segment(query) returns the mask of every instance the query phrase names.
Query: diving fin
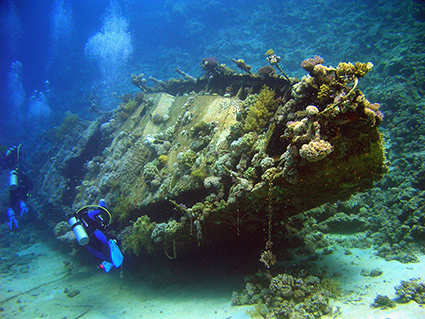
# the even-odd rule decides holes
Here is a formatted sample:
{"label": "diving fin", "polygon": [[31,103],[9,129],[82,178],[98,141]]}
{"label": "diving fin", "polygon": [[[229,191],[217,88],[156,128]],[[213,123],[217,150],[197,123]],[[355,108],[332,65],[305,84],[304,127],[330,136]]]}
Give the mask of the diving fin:
{"label": "diving fin", "polygon": [[100,266],[101,268],[105,270],[106,273],[108,273],[112,267],[113,265],[113,264],[106,261],[103,261]]}
{"label": "diving fin", "polygon": [[111,259],[113,264],[116,268],[120,267],[123,261],[123,256],[119,248],[114,240],[110,239],[109,241],[109,245],[111,254]]}

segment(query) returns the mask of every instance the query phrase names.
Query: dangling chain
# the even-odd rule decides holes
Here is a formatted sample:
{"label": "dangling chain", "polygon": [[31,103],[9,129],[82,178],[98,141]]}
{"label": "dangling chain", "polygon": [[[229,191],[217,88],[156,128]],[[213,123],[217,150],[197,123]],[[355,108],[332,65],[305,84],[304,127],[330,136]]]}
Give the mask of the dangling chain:
{"label": "dangling chain", "polygon": [[274,254],[273,254],[271,250],[273,243],[271,239],[272,229],[272,215],[273,211],[272,204],[273,182],[272,178],[269,182],[268,196],[267,200],[269,201],[268,210],[268,239],[265,245],[265,249],[262,253],[260,257],[260,261],[264,263],[267,268],[269,268],[275,264],[276,262],[276,258]]}
{"label": "dangling chain", "polygon": [[272,215],[273,211],[272,204],[273,184],[273,180],[269,181],[268,198],[268,204],[269,202],[268,209],[268,243],[272,244],[271,240],[272,226]]}
{"label": "dangling chain", "polygon": [[240,222],[240,216],[239,205],[237,201],[236,203],[237,218],[236,223],[237,233],[238,237],[240,234],[240,230],[239,226]]}

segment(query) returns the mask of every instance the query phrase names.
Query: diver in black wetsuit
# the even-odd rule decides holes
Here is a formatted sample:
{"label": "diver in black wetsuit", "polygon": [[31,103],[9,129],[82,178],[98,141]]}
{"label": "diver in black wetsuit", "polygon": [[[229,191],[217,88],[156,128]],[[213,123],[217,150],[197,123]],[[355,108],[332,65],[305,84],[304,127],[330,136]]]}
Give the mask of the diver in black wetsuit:
{"label": "diver in black wetsuit", "polygon": [[0,165],[0,175],[4,169],[10,170],[9,177],[9,204],[7,213],[8,215],[8,222],[9,230],[12,230],[14,225],[18,229],[19,224],[16,216],[22,217],[24,213],[28,213],[28,208],[25,202],[32,187],[32,183],[28,177],[24,173],[23,163],[24,154],[20,149],[21,145],[8,148],[1,146]]}

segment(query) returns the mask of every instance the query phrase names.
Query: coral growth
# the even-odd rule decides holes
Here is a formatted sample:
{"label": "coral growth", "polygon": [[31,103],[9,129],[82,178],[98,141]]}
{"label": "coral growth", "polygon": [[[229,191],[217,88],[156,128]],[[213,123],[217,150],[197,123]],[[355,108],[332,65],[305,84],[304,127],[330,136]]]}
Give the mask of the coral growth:
{"label": "coral growth", "polygon": [[117,200],[116,204],[113,211],[113,218],[118,220],[118,222],[123,223],[124,223],[128,220],[131,215],[131,213],[138,209],[138,204],[136,200],[133,196],[130,196],[122,194]]}
{"label": "coral growth", "polygon": [[239,60],[232,59],[235,64],[242,70],[250,74],[251,74],[251,66],[246,64],[244,60],[242,59],[237,59]]}
{"label": "coral growth", "polygon": [[147,81],[144,74],[143,73],[138,75],[134,74],[131,75],[131,83],[139,88],[143,91],[146,91],[145,86]]}
{"label": "coral growth", "polygon": [[339,77],[344,76],[352,76],[359,77],[357,78],[363,77],[373,68],[373,64],[370,62],[365,63],[357,62],[353,65],[352,63],[348,63],[342,62],[337,65],[336,73]]}
{"label": "coral growth", "polygon": [[195,179],[199,181],[202,181],[208,176],[204,168],[196,168],[191,172],[191,176]]}
{"label": "coral growth", "polygon": [[270,77],[274,76],[276,72],[274,68],[271,66],[269,65],[261,67],[257,72],[257,75],[264,79],[268,77]]}
{"label": "coral growth", "polygon": [[309,58],[301,62],[301,67],[305,69],[306,71],[311,72],[312,72],[315,66],[324,62],[324,59],[321,57],[317,55],[312,58]]}
{"label": "coral growth", "polygon": [[151,237],[152,233],[156,226],[156,223],[151,223],[150,218],[146,216],[140,216],[133,225],[128,235],[124,237],[123,244],[123,251],[130,252],[136,255],[140,254],[143,248],[147,249],[149,253],[153,248]]}
{"label": "coral growth", "polygon": [[131,115],[142,102],[143,101],[138,98],[132,98],[130,95],[130,98],[124,102],[121,103],[118,108],[116,112],[118,120],[124,121],[128,119]]}
{"label": "coral growth", "polygon": [[160,155],[158,158],[158,162],[159,162],[158,166],[160,167],[164,167],[168,162],[169,159],[167,155],[163,154],[164,155]]}
{"label": "coral growth", "polygon": [[402,281],[400,286],[395,287],[396,293],[396,295],[400,298],[401,302],[408,302],[412,300],[413,300],[419,304],[425,304],[425,283],[418,280],[412,280],[408,281]]}
{"label": "coral growth", "polygon": [[301,157],[306,159],[310,162],[314,162],[319,161],[326,157],[328,155],[333,151],[333,147],[332,146],[329,142],[322,140],[313,140],[308,143],[303,145],[300,150],[299,153]]}
{"label": "coral growth", "polygon": [[396,307],[396,306],[395,302],[385,295],[386,296],[379,295],[374,299],[374,303],[370,306],[374,308],[379,308],[383,310]]}
{"label": "coral growth", "polygon": [[202,68],[207,71],[212,72],[216,71],[216,69],[218,66],[218,62],[216,57],[208,57],[202,59],[201,64]]}
{"label": "coral growth", "polygon": [[232,305],[246,305],[257,304],[261,310],[256,318],[296,318],[300,317],[313,318],[318,318],[331,312],[331,308],[329,304],[329,298],[331,294],[327,289],[323,287],[319,278],[312,276],[301,278],[294,277],[288,274],[280,274],[270,279],[262,273],[258,273],[254,276],[249,278],[245,288],[240,295],[233,291],[232,301]]}
{"label": "coral growth", "polygon": [[278,63],[281,61],[281,57],[275,54],[274,50],[272,49],[270,49],[266,51],[265,56],[266,54],[266,59],[272,66],[276,66],[288,82],[291,83],[291,81],[288,76],[287,76],[279,65]]}
{"label": "coral growth", "polygon": [[191,168],[195,162],[195,161],[197,157],[196,153],[192,150],[191,149],[181,154],[180,161],[179,159],[179,164],[182,168],[186,170]]}
{"label": "coral growth", "polygon": [[270,119],[277,107],[277,103],[275,100],[275,92],[266,86],[264,86],[255,100],[254,104],[249,107],[243,128],[245,132],[255,131],[261,134],[269,123]]}

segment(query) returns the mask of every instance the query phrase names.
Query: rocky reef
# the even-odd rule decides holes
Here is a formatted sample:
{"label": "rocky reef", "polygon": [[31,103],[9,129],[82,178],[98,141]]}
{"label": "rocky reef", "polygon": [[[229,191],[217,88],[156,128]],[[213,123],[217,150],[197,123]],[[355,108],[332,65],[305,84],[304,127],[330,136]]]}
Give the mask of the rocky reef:
{"label": "rocky reef", "polygon": [[[272,264],[274,256],[271,252],[273,227],[286,222],[288,218],[320,205],[346,198],[357,191],[369,188],[387,172],[382,136],[377,128],[383,119],[378,104],[369,102],[358,87],[358,81],[372,69],[372,63],[340,63],[336,68],[324,65],[323,59],[317,56],[302,62],[301,66],[310,73],[300,79],[287,77],[279,67],[282,74],[259,72],[255,74],[238,59],[236,64],[247,73],[240,74],[209,57],[201,63],[206,75],[198,80],[185,74],[185,79],[158,82],[155,88],[146,87],[142,76],[132,75],[132,82],[144,92],[134,97],[126,98],[116,110],[87,125],[78,136],[68,135],[69,140],[56,147],[44,169],[48,173],[37,189],[40,198],[54,190],[54,195],[40,202],[41,212],[53,227],[73,211],[104,198],[111,209],[118,238],[122,240],[125,251],[137,254],[156,251],[163,252],[170,258],[197,248],[228,244],[236,238],[258,238],[258,242],[267,243],[261,261]],[[276,57],[271,65],[278,67]]]}
{"label": "rocky reef", "polygon": [[395,287],[396,294],[402,303],[406,303],[413,300],[419,304],[425,304],[425,283],[420,281],[419,279],[413,279],[408,281],[402,281],[400,285]]}
{"label": "rocky reef", "polygon": [[332,309],[329,303],[329,299],[337,291],[336,284],[328,279],[322,281],[317,277],[309,275],[304,278],[294,277],[286,273],[279,274],[271,278],[266,273],[257,273],[255,276],[247,277],[245,289],[239,294],[234,292],[232,298],[232,305],[245,305],[256,304],[255,308],[250,313],[252,318],[319,318],[324,315],[332,313]]}

